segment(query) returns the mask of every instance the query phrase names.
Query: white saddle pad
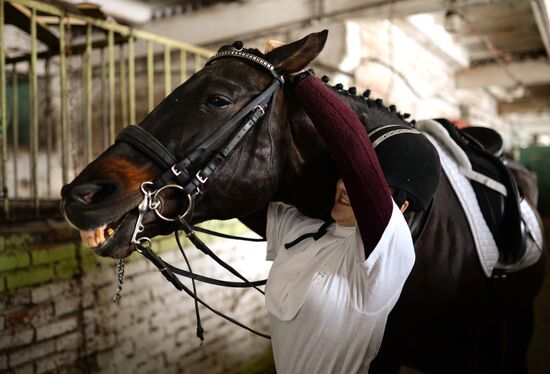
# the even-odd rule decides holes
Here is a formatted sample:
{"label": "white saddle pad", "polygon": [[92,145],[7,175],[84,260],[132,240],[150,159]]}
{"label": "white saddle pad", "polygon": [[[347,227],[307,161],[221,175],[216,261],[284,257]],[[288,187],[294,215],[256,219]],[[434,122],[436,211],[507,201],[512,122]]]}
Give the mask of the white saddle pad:
{"label": "white saddle pad", "polygon": [[[542,229],[533,210],[524,199],[520,205],[522,219],[528,228],[529,236],[525,254],[520,261],[511,265],[498,263],[499,253],[496,243],[480,209],[474,190],[468,178],[473,179],[481,183],[482,177],[476,176],[472,169],[471,163],[462,149],[456,144],[442,125],[433,120],[418,121],[416,128],[424,133],[433,144],[439,153],[442,167],[453,189],[458,197],[468,221],[483,271],[488,278],[492,276],[494,269],[503,269],[507,272],[514,272],[534,264],[539,259],[542,252]],[[497,191],[502,190],[498,182],[485,178],[486,186]]]}

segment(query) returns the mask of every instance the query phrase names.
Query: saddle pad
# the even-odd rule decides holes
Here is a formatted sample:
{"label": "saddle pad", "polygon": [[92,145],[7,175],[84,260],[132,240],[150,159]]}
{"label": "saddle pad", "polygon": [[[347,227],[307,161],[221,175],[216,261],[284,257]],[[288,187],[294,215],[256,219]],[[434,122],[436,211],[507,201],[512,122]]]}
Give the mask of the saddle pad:
{"label": "saddle pad", "polygon": [[531,265],[539,259],[542,251],[542,230],[531,207],[524,200],[521,205],[522,219],[528,228],[529,234],[527,249],[521,260],[513,264],[509,265],[498,263],[499,251],[493,236],[484,218],[480,208],[473,187],[463,171],[471,169],[471,165],[463,150],[455,143],[445,129],[437,122],[433,120],[424,120],[417,122],[417,129],[423,132],[434,145],[439,153],[442,167],[462,206],[468,221],[483,271],[487,277],[491,277],[495,269],[502,269],[506,272],[513,272]]}
{"label": "saddle pad", "polygon": [[518,271],[534,264],[538,261],[542,253],[543,243],[543,239],[542,228],[532,208],[525,199],[520,203],[520,207],[522,216],[522,220],[528,229],[529,235],[527,242],[526,252],[519,262],[510,265],[498,263],[496,267],[503,270],[507,273]]}

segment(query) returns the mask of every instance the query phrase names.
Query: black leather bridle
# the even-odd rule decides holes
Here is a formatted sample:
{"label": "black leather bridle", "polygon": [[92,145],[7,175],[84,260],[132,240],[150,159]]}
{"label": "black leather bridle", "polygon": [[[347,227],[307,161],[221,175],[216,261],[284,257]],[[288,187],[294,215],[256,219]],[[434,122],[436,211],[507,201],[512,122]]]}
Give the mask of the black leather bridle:
{"label": "black leather bridle", "polygon": [[[266,113],[271,103],[275,100],[276,94],[285,82],[283,76],[277,72],[272,64],[258,56],[235,48],[217,53],[207,61],[206,65],[222,58],[238,58],[248,60],[268,71],[273,78],[268,87],[242,108],[195,149],[179,160],[156,138],[140,126],[128,126],[116,137],[116,142],[129,144],[152,161],[164,171],[155,181],[145,181],[140,185],[144,197],[138,208],[139,213],[131,240],[139,252],[155,265],[161,272],[177,289],[185,292],[194,298],[197,317],[197,336],[203,340],[197,303],[200,303],[218,315],[258,335],[269,338],[266,334],[260,333],[213,309],[196,295],[195,280],[230,287],[252,287],[263,293],[257,286],[264,285],[266,281],[250,282],[233,268],[218,257],[195,235],[194,228],[190,223],[196,198],[202,191],[203,186],[211,175],[227,158],[248,132]],[[147,211],[154,211],[159,218],[168,221],[176,221],[189,239],[199,250],[208,255],[234,275],[240,278],[243,282],[226,282],[194,274],[190,267],[180,242],[178,229],[175,233],[178,246],[188,265],[189,271],[177,268],[167,263],[152,251],[150,238],[139,235],[145,230],[141,220]],[[186,210],[175,218],[168,218],[161,213],[162,203],[158,194],[167,189],[177,189],[186,194],[188,202]],[[191,278],[193,282],[193,292],[179,281],[175,273]]]}

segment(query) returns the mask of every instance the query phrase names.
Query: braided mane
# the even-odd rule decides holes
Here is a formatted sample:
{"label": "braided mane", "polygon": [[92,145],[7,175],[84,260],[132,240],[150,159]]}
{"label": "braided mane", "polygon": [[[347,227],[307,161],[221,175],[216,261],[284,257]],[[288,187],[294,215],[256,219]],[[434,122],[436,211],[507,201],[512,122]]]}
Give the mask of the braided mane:
{"label": "braided mane", "polygon": [[395,105],[385,106],[381,98],[374,99],[370,98],[371,90],[365,90],[362,95],[358,95],[356,87],[350,87],[346,91],[341,83],[332,86],[328,85],[330,78],[325,75],[321,78],[325,84],[331,88],[345,101],[349,104],[359,117],[364,125],[369,130],[376,127],[388,124],[398,124],[415,128],[416,120],[407,120],[411,117],[409,113],[402,113],[398,111]]}

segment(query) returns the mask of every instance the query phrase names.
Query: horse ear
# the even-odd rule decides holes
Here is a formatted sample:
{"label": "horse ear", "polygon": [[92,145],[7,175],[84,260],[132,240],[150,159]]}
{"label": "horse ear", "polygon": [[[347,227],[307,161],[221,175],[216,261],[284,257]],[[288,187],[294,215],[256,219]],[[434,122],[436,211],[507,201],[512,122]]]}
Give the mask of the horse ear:
{"label": "horse ear", "polygon": [[328,35],[328,30],[324,30],[320,32],[310,34],[299,40],[279,47],[274,49],[266,55],[266,59],[272,63],[278,71],[284,74],[290,74],[295,73],[303,69],[320,53],[324,46]]}

